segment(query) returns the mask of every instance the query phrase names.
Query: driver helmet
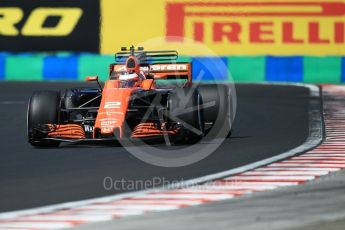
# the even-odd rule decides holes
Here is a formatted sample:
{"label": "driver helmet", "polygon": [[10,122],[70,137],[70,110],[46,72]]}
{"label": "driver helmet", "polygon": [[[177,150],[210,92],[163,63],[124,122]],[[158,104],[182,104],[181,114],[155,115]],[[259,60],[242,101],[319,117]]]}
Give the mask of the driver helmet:
{"label": "driver helmet", "polygon": [[140,74],[140,67],[139,60],[134,56],[130,56],[126,61],[126,68],[128,72],[129,73],[133,73]]}

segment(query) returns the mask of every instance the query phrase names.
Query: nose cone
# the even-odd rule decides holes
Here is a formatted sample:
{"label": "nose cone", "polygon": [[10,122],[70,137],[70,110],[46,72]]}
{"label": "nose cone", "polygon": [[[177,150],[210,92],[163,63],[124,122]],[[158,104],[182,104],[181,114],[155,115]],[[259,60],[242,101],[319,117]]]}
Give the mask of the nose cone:
{"label": "nose cone", "polygon": [[[119,138],[124,138],[124,124],[129,104],[130,99],[133,89],[129,88],[115,88],[111,87],[111,84],[107,84],[103,91],[102,99],[101,103],[96,120],[95,127],[96,131],[100,132],[101,137],[117,136]],[[109,85],[109,87],[106,86]]]}

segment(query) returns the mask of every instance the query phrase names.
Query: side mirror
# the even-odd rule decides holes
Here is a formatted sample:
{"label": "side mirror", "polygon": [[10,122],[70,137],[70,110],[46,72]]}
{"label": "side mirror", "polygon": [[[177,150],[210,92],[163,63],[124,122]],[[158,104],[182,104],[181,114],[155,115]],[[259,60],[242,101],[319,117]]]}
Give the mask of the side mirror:
{"label": "side mirror", "polygon": [[98,76],[87,76],[86,79],[86,81],[98,81]]}
{"label": "side mirror", "polygon": [[102,87],[98,79],[98,76],[87,76],[86,79],[86,81],[96,81],[99,87],[100,91],[103,91]]}

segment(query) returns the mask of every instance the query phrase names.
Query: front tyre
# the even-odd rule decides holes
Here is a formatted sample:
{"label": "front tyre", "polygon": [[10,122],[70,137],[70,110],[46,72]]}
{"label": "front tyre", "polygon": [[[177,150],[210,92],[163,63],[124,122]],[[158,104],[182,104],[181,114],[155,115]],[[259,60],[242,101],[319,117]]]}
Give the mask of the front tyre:
{"label": "front tyre", "polygon": [[203,104],[202,98],[197,89],[189,88],[176,88],[175,92],[170,94],[168,99],[169,115],[169,119],[174,123],[178,123],[183,127],[183,131],[180,137],[174,142],[183,143],[194,143],[200,140],[204,135],[204,120],[202,104]]}
{"label": "front tyre", "polygon": [[58,124],[58,114],[60,103],[60,93],[53,91],[35,91],[31,98],[28,105],[27,116],[27,122],[28,140],[30,144],[36,147],[55,147],[59,146],[60,142],[51,140],[42,140],[46,136],[36,129],[43,125],[48,124]]}

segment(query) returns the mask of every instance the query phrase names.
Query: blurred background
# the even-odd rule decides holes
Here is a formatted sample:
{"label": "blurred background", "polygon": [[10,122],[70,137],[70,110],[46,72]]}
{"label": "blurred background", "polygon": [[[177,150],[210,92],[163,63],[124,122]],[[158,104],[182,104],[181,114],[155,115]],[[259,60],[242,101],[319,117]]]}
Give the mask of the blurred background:
{"label": "blurred background", "polygon": [[[193,61],[193,70],[199,72],[205,65],[224,69],[223,74],[219,74],[219,80],[225,80],[232,75],[233,79],[238,82],[260,82],[269,81],[292,82],[341,83],[345,81],[345,0],[339,0],[263,0],[253,0],[246,3],[241,0],[150,0],[146,1],[134,0],[2,0],[0,4],[0,80],[9,81],[39,81],[82,80],[88,75],[99,75],[103,81],[108,78],[108,64],[114,62],[114,53],[120,50],[121,46],[137,45],[152,39],[158,39],[164,48],[178,50],[181,61]],[[190,44],[184,38],[188,38],[207,46],[213,53],[189,48]],[[208,76],[207,71],[202,80],[207,80]],[[155,48],[148,43],[146,49]]]}

